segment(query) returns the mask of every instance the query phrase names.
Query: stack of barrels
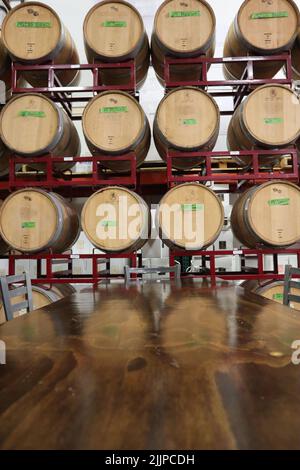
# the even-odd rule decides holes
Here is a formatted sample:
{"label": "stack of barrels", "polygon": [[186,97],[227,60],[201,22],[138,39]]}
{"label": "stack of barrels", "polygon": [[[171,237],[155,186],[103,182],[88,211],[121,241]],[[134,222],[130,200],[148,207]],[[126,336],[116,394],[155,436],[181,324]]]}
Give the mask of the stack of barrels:
{"label": "stack of barrels", "polygon": [[[132,72],[125,63],[132,61],[137,90],[141,88],[147,77],[151,58],[158,81],[165,86],[167,59],[192,59],[199,56],[214,57],[217,20],[211,7],[205,0],[164,0],[156,12],[150,46],[141,15],[129,2],[104,0],[96,4],[87,14],[83,24],[84,46],[89,63],[100,62],[108,65],[99,72],[99,84],[112,88],[93,97],[85,107],[82,119],[83,134],[91,154],[110,156],[103,163],[111,172],[122,173],[130,171],[130,160],[119,160],[116,156],[135,154],[138,168],[145,162],[150,147],[151,131],[146,115],[136,97],[115,88],[130,83]],[[72,205],[56,193],[34,188],[26,188],[11,194],[2,204],[0,210],[0,252],[9,248],[23,253],[64,252],[74,245],[82,228],[90,242],[101,251],[109,253],[125,253],[138,250],[150,239],[151,217],[148,205],[137,193],[120,186],[110,186],[95,192],[85,203],[80,218]],[[80,155],[80,139],[74,124],[62,107],[54,102],[46,94],[29,93],[12,97],[3,108],[0,117],[0,176],[7,175],[9,155],[15,154],[30,158],[49,154],[67,159],[62,164],[55,164],[55,171],[63,172],[73,167],[68,158]],[[55,64],[72,64],[73,68],[56,72],[57,80],[65,86],[77,83],[80,77],[78,71],[79,56],[71,35],[54,10],[44,3],[27,2],[12,9],[4,20],[0,42],[0,76],[9,90],[11,60],[27,65],[43,64],[51,61]],[[220,111],[214,98],[201,87],[179,86],[166,94],[159,104],[154,118],[153,135],[158,154],[165,162],[171,155],[173,167],[182,172],[201,166],[205,159],[193,156],[195,152],[213,151],[220,131]],[[252,158],[239,154],[241,150],[279,150],[300,144],[300,98],[287,86],[271,84],[255,88],[236,109],[229,125],[227,143],[239,165],[245,168],[251,166]],[[292,0],[244,0],[228,32],[224,47],[224,57],[257,56],[271,56],[291,51],[294,79],[300,78],[299,10]],[[231,219],[232,229],[242,244],[251,248],[258,246],[283,247],[292,245],[300,240],[300,224],[294,215],[300,208],[300,189],[289,182],[275,181],[251,188],[241,195],[234,206]],[[170,249],[201,250],[211,246],[219,236],[224,223],[224,210],[220,198],[208,187],[195,183],[174,186],[163,196],[157,209],[156,220],[160,237]],[[202,64],[191,62],[170,65],[170,80],[183,84],[200,78]],[[254,78],[273,78],[282,66],[282,61],[254,61]],[[245,62],[230,61],[224,65],[225,78],[238,80],[244,75]],[[38,71],[25,71],[21,77],[32,87],[47,87],[47,75]],[[279,157],[268,153],[258,163],[272,168]],[[31,164],[32,169],[47,171],[40,163]]]}

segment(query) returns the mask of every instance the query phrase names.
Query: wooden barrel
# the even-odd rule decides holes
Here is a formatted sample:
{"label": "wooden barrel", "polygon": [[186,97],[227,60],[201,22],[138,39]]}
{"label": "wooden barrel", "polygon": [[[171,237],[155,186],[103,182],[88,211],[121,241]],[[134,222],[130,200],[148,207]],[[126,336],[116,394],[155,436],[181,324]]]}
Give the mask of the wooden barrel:
{"label": "wooden barrel", "polygon": [[[50,287],[45,285],[32,285],[33,310],[36,310],[45,307],[66,297],[77,291],[69,284],[55,284]],[[0,324],[5,323],[6,319],[3,305],[0,299]],[[26,296],[18,296],[13,299],[13,303],[16,304],[24,301]],[[24,312],[20,311],[15,314],[15,316],[19,316]]]}
{"label": "wooden barrel", "polygon": [[299,214],[300,208],[300,191],[299,187],[291,183],[283,181],[271,181],[258,186],[254,186],[243,193],[236,202],[233,207],[231,218],[231,224],[233,232],[238,240],[245,246],[250,248],[254,248],[258,245],[263,245],[271,247],[288,247],[300,241],[300,218],[294,215]]}
{"label": "wooden barrel", "polygon": [[83,208],[81,219],[83,229],[87,237],[94,246],[105,252],[112,253],[133,252],[138,250],[148,241],[151,229],[151,217],[149,208],[143,199],[135,193],[123,187],[114,186],[101,189],[90,197],[86,202]]}
{"label": "wooden barrel", "polygon": [[[155,116],[153,131],[155,143],[157,149],[162,159],[166,160],[168,150],[178,150],[186,152],[190,152],[202,150],[212,150],[218,138],[220,121],[220,114],[219,109],[214,99],[207,93],[199,89],[191,87],[182,87],[169,92],[160,103]],[[182,157],[172,159],[172,165],[178,169],[189,169],[200,165],[203,159]]]}
{"label": "wooden barrel", "polygon": [[[230,151],[257,149],[273,149],[288,148],[299,139],[300,133],[300,104],[299,97],[289,88],[282,85],[265,85],[254,90],[242,103],[235,112],[230,122],[227,137],[227,144]],[[278,160],[278,156],[263,156],[260,160],[260,164],[273,164]],[[251,157],[233,156],[241,165],[246,166],[251,163]]]}
{"label": "wooden barrel", "polygon": [[32,285],[33,293],[33,304],[34,310],[42,308],[60,300],[71,295],[76,292],[75,288],[70,284],[52,284],[51,286],[38,284],[40,285]]}
{"label": "wooden barrel", "polygon": [[0,209],[0,233],[4,240],[12,249],[26,253],[37,253],[44,252],[51,249],[53,253],[59,253],[64,252],[70,248],[76,241],[80,233],[80,225],[77,213],[70,203],[57,194],[39,189],[29,188],[15,192],[5,199]]}
{"label": "wooden barrel", "polygon": [[[84,22],[84,40],[86,53],[89,63],[98,62],[113,63],[126,62],[134,58],[137,87],[140,88],[146,79],[150,63],[150,50],[148,37],[146,33],[141,15],[131,4],[124,1],[116,0],[118,1],[103,1],[95,5],[88,13]],[[130,83],[130,69],[111,69],[102,69],[99,78],[99,84],[108,85],[125,85]]]}
{"label": "wooden barrel", "polygon": [[102,162],[106,167],[118,172],[129,171],[131,166],[130,161],[113,161],[113,157],[133,151],[136,153],[137,165],[140,166],[146,158],[150,147],[151,137],[150,125],[144,111],[135,98],[126,93],[118,91],[108,91],[98,95],[89,102],[85,109],[82,120],[83,126],[83,130],[87,144],[93,155],[97,155],[102,154],[112,156],[112,161],[106,162]]}
{"label": "wooden barrel", "polygon": [[221,232],[224,222],[224,211],[223,206],[220,200],[214,192],[205,186],[195,183],[189,183],[176,186],[166,193],[160,202],[157,212],[157,225],[159,229],[159,236],[168,247],[172,248],[192,250],[199,250],[207,248],[215,242]]}
{"label": "wooden barrel", "polygon": [[[0,136],[3,142],[9,150],[17,154],[27,157],[32,157],[41,156],[49,153],[56,157],[70,157],[79,156],[81,148],[79,136],[74,124],[62,108],[43,95],[37,94],[25,94],[14,97],[5,105],[0,116]],[[75,165],[69,162],[54,164],[57,170],[65,170]],[[40,168],[40,164],[34,165],[30,165],[36,168]]]}
{"label": "wooden barrel", "polygon": [[[241,286],[246,290],[253,292],[267,299],[272,300],[278,303],[283,304],[284,285],[284,281],[280,280],[275,280],[259,282],[254,280],[244,282]],[[300,303],[290,302],[290,307],[297,310],[300,310]],[[297,289],[291,289],[292,294],[298,295]]]}
{"label": "wooden barrel", "polygon": [[[215,48],[215,35],[216,21],[213,9],[206,1],[202,0],[167,0],[162,3],[157,12],[155,17],[151,48],[152,52],[152,62],[158,79],[163,85],[165,81],[164,72],[164,63],[166,57],[179,58],[190,58],[202,55],[213,57]],[[184,64],[170,67],[172,81],[185,81],[196,80],[200,78],[201,70],[201,65],[197,64]]]}
{"label": "wooden barrel", "polygon": [[[5,18],[2,27],[2,35],[4,43],[11,57],[17,62],[27,65],[41,64],[51,60],[56,64],[79,64],[79,57],[75,44],[67,28],[64,26],[56,12],[46,4],[38,2],[26,2],[26,4],[21,4],[12,9]],[[42,72],[23,72],[24,77],[32,86],[39,87],[47,86],[47,80],[48,76],[47,72],[43,73]],[[69,70],[57,71],[56,74],[62,84],[66,86],[75,81],[78,77],[78,70]]]}
{"label": "wooden barrel", "polygon": [[296,80],[300,80],[300,28],[295,42],[292,51],[292,65],[293,79]]}
{"label": "wooden barrel", "polygon": [[[295,40],[299,23],[299,10],[293,0],[273,0],[269,1],[255,0],[245,0],[242,4],[228,32],[224,47],[223,57],[240,57],[250,55],[258,55],[263,56],[274,55],[278,55],[291,49]],[[255,78],[271,78],[285,65],[281,62],[264,62],[254,64],[254,74]],[[227,79],[237,79],[242,77],[246,63],[236,62],[224,64],[224,74]]]}

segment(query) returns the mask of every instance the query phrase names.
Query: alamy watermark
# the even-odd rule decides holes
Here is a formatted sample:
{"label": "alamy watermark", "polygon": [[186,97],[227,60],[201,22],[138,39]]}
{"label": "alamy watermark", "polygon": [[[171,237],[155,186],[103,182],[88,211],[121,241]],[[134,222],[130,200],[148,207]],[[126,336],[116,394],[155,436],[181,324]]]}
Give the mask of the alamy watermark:
{"label": "alamy watermark", "polygon": [[4,341],[0,340],[0,366],[6,364],[6,345]]}
{"label": "alamy watermark", "polygon": [[297,340],[293,342],[291,348],[295,350],[295,351],[292,355],[292,363],[295,365],[300,365],[300,340]]}
{"label": "alamy watermark", "polygon": [[[103,203],[98,205],[95,210],[95,229],[96,235],[99,240],[133,240],[140,239],[149,240],[148,228],[151,216],[146,207],[139,204],[129,204],[127,196],[121,196],[118,200],[118,204]],[[181,204],[177,203],[171,204],[159,204],[156,214],[156,228],[161,228],[160,235],[163,240],[170,237],[174,240],[185,241],[186,247],[191,249],[203,246],[205,237],[205,208],[204,204],[195,202],[196,203]],[[157,238],[157,234],[152,231],[151,238]]]}

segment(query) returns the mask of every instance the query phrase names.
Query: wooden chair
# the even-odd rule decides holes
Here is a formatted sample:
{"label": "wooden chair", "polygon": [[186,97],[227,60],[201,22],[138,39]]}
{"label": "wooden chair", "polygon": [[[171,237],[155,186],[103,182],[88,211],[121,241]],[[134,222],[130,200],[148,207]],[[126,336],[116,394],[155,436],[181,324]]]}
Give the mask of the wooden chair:
{"label": "wooden chair", "polygon": [[[292,280],[293,276],[300,276],[300,269],[296,268],[294,268],[290,265],[286,265],[285,270],[284,285],[283,304],[289,306],[291,302],[295,302],[300,303],[300,278],[297,282],[297,280]],[[291,289],[298,289],[299,291],[299,295],[296,295],[291,293]]]}
{"label": "wooden chair", "polygon": [[[33,304],[32,289],[31,280],[29,274],[26,272],[21,275],[5,276],[0,276],[0,288],[2,296],[2,300],[5,313],[6,320],[8,321],[14,319],[14,313],[24,309],[26,309],[28,313],[33,310]],[[12,303],[12,299],[18,296],[22,296],[25,295],[25,301],[20,302],[15,304]],[[13,287],[17,284],[24,284],[21,286]]]}
{"label": "wooden chair", "polygon": [[177,264],[173,267],[168,267],[146,268],[130,268],[129,266],[125,266],[124,270],[125,272],[125,277],[126,283],[131,280],[131,275],[134,274],[138,275],[139,273],[140,275],[147,274],[154,274],[163,275],[169,273],[173,273],[175,274],[175,278],[176,280],[180,280],[181,272],[181,268],[180,264]]}

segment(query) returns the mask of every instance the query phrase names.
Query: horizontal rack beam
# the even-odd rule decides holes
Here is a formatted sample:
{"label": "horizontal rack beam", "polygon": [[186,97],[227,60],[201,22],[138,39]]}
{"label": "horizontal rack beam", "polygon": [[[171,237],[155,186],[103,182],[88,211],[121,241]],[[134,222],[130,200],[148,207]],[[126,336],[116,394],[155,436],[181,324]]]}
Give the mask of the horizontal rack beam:
{"label": "horizontal rack beam", "polygon": [[[199,273],[183,274],[183,277],[208,278],[215,280],[218,278],[230,280],[261,279],[282,279],[285,275],[279,272],[278,267],[278,257],[281,255],[296,255],[298,267],[300,267],[300,249],[295,248],[275,249],[259,247],[255,249],[244,248],[232,250],[202,250],[198,251],[190,250],[170,250],[170,267],[176,264],[176,258],[189,257],[197,257],[202,258],[202,263],[210,262],[209,268],[204,267]],[[10,275],[14,275],[16,271],[16,261],[22,261],[29,260],[38,262],[38,273],[36,279],[32,279],[34,283],[97,283],[101,280],[119,278],[123,278],[124,274],[116,275],[110,275],[109,270],[104,273],[98,272],[99,263],[109,264],[110,260],[117,259],[129,259],[132,268],[143,267],[143,262],[142,255],[135,253],[126,254],[122,253],[102,254],[98,253],[86,254],[72,254],[74,253],[60,254],[45,253],[43,254],[11,254],[7,256],[1,256],[0,259],[8,261]],[[243,263],[247,262],[247,257],[252,260],[257,257],[258,266],[249,268],[243,265],[240,272],[228,271],[221,271],[216,268],[216,262],[218,258],[232,257],[237,255]],[[72,274],[72,268],[74,260],[90,260],[92,263],[92,274],[82,275],[78,275]],[[273,272],[264,268],[264,256],[273,256],[274,266]],[[54,272],[53,269],[58,264],[67,264],[69,269],[67,271]],[[42,262],[45,262],[45,274],[41,273]]]}
{"label": "horizontal rack beam", "polygon": [[[30,186],[63,191],[64,187],[83,194],[85,189],[86,194],[98,187],[119,184],[137,189],[142,193],[152,185],[152,189],[171,186],[177,183],[192,182],[212,182],[229,185],[236,184],[236,190],[239,190],[241,185],[246,183],[253,184],[276,179],[288,180],[298,183],[299,179],[297,148],[278,150],[256,150],[236,152],[225,151],[203,152],[169,152],[167,159],[167,168],[162,163],[156,168],[148,168],[146,164],[137,172],[135,153],[118,156],[57,157],[50,155],[39,157],[23,157],[11,156],[9,166],[9,178],[0,180],[0,191],[12,191]],[[259,157],[273,155],[280,157],[287,156],[292,160],[289,168],[282,169],[260,168]],[[185,172],[175,171],[172,167],[173,158],[198,158],[204,160],[199,168]],[[67,162],[74,163],[92,163],[92,170],[88,173],[81,174],[73,173],[69,170],[64,173],[59,173],[55,168],[55,164],[62,164]],[[131,170],[126,173],[114,173],[107,170],[102,164],[108,161],[130,161]],[[15,171],[18,165],[28,165],[37,163],[45,165],[45,173],[37,172],[24,173]],[[234,160],[235,156],[249,156],[252,161],[251,169],[243,170]],[[216,166],[218,159],[227,159],[227,163],[233,165],[226,171]],[[231,191],[235,191],[233,186]]]}

